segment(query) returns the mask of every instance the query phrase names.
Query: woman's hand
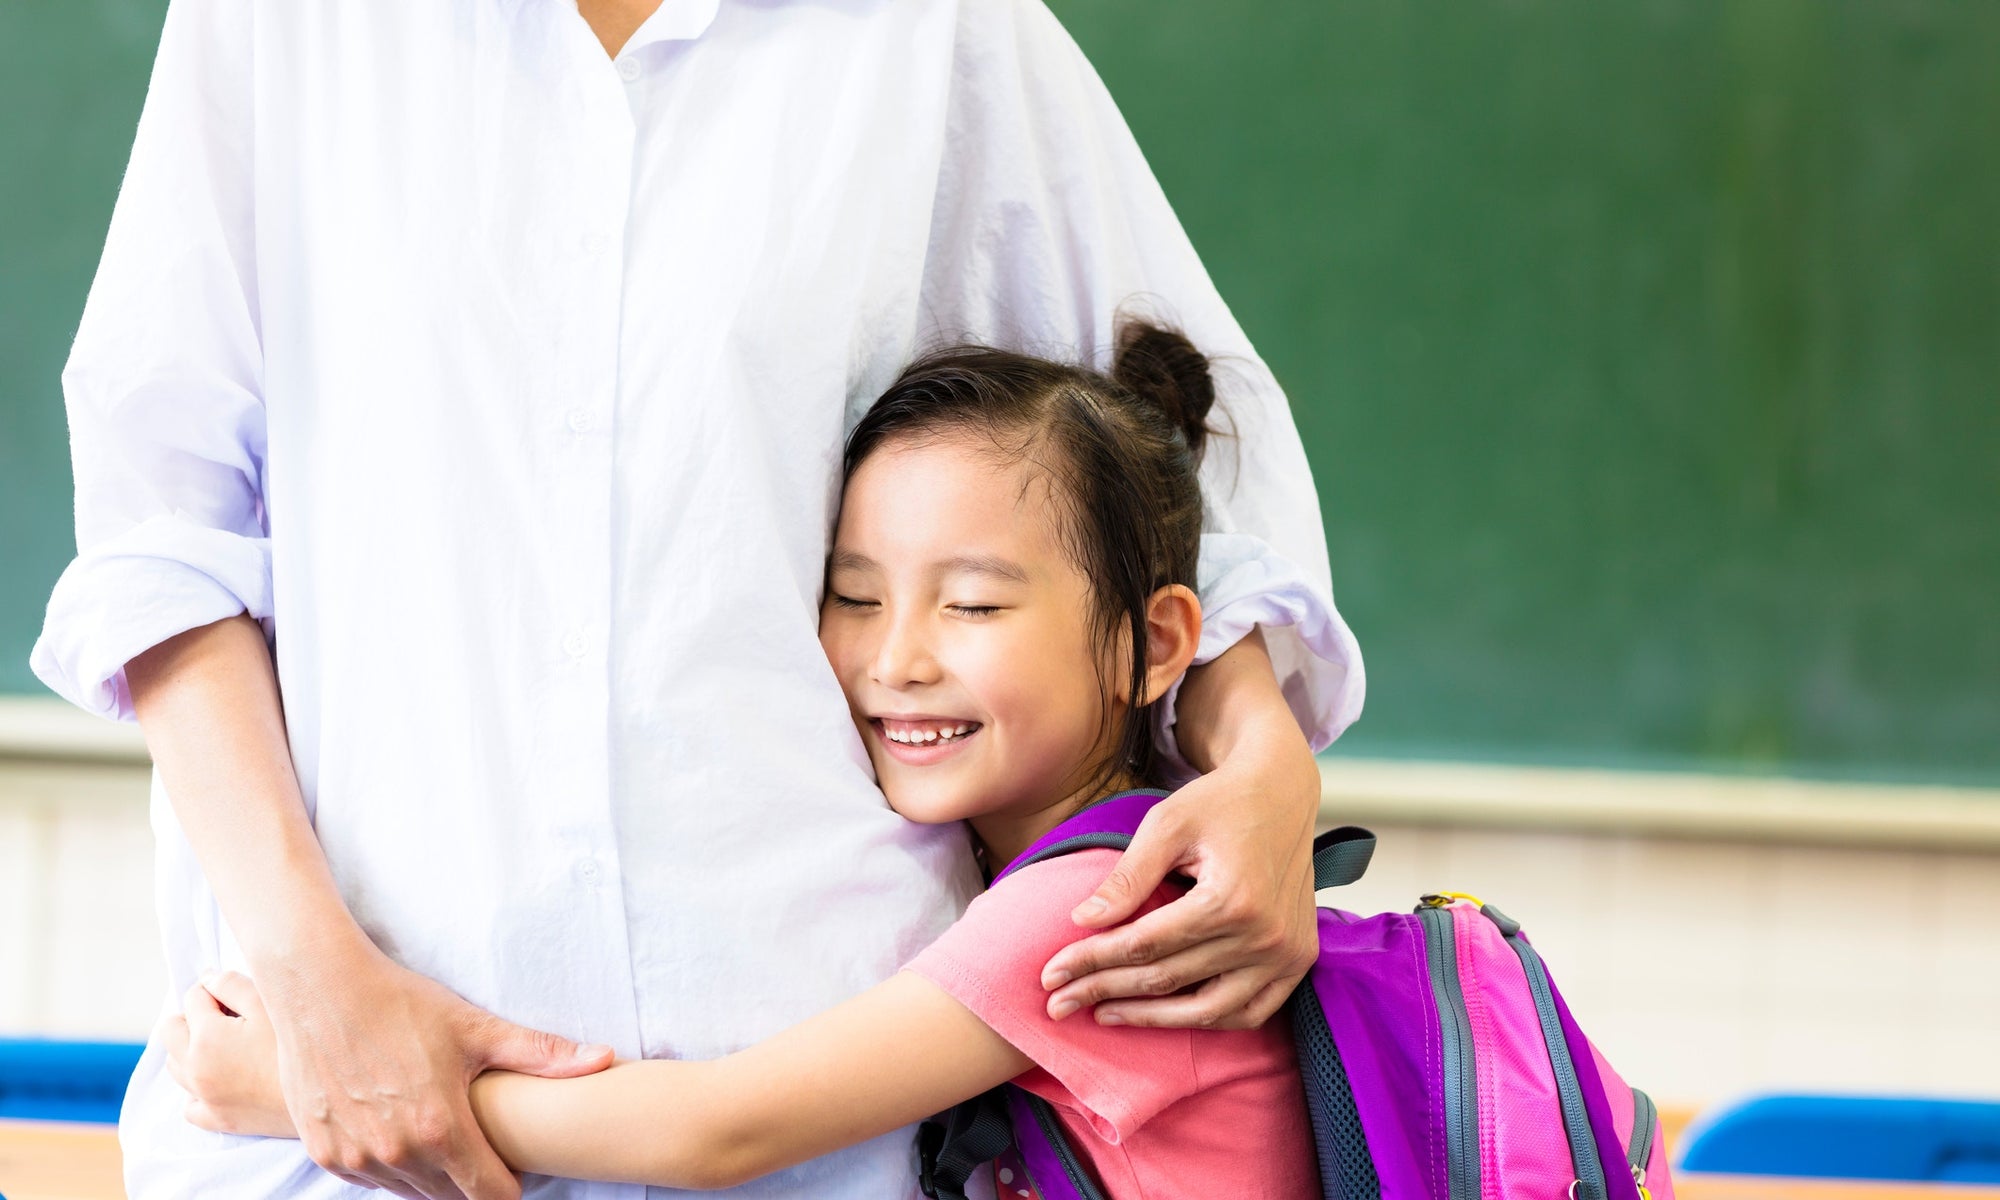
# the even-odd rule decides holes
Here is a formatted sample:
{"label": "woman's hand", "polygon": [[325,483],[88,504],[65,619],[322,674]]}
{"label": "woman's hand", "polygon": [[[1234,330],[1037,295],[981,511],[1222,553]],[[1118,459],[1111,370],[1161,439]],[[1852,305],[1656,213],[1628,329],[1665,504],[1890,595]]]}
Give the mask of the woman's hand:
{"label": "woman's hand", "polygon": [[185,1110],[186,1119],[202,1128],[223,1133],[292,1138],[298,1137],[279,1083],[276,1037],[260,996],[249,978],[233,972],[208,973],[184,994],[183,1013],[165,1018],[159,1035],[167,1050],[167,1071],[191,1098]]}
{"label": "woman's hand", "polygon": [[555,1078],[593,1073],[611,1063],[611,1047],[587,1046],[507,1022],[371,950],[338,970],[338,981],[252,981],[236,973],[213,973],[187,992],[182,1015],[168,1019],[163,1030],[172,1075],[192,1097],[185,1115],[196,1125],[223,1132],[302,1138],[313,1158],[350,1183],[381,1187],[408,1200],[519,1195],[519,1183],[482,1136],[469,1104],[470,1080],[489,1069],[520,1071]]}
{"label": "woman's hand", "polygon": [[521,1185],[477,1126],[467,1093],[473,1079],[486,1070],[507,1070],[555,1078],[587,1074],[608,1067],[614,1054],[608,1045],[581,1046],[564,1037],[519,1026],[475,1006],[442,985],[395,963],[369,944],[299,959],[266,973],[259,967],[258,987],[276,1036],[278,1071],[287,1107],[311,1157],[347,1182],[380,1187],[409,1200],[517,1200]]}
{"label": "woman's hand", "polygon": [[[1099,1023],[1147,1026],[1257,1028],[1281,1007],[1318,954],[1310,849],[1321,789],[1317,763],[1279,689],[1260,635],[1253,633],[1217,659],[1190,672],[1181,692],[1177,724],[1182,751],[1205,774],[1153,808],[1104,885],[1072,915],[1079,925],[1109,930],[1066,947],[1043,970],[1049,1013],[1055,1020],[1092,1005]],[[1196,885],[1183,896],[1136,921],[1124,923],[1169,875],[1191,877]]]}

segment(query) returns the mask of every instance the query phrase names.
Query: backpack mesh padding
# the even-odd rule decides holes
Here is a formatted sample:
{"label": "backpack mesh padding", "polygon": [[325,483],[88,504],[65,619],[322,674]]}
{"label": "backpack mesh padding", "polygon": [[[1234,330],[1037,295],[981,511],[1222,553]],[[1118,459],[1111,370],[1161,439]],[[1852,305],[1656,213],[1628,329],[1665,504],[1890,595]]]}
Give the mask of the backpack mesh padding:
{"label": "backpack mesh padding", "polygon": [[1333,1041],[1325,1016],[1309,978],[1295,989],[1289,1007],[1319,1167],[1324,1200],[1381,1200],[1381,1186],[1366,1142],[1348,1075]]}

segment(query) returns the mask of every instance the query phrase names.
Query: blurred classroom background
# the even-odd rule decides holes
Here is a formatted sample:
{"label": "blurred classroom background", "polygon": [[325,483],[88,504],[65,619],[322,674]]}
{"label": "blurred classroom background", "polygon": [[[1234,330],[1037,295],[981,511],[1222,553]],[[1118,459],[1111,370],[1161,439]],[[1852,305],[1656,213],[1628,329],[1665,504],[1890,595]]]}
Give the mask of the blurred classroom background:
{"label": "blurred classroom background", "polygon": [[[1051,0],[1106,79],[1226,297],[1287,388],[1318,477],[1339,601],[1362,641],[1372,682],[1366,715],[1325,760],[1327,820],[1371,824],[1383,839],[1375,870],[1339,904],[1374,912],[1441,888],[1482,894],[1524,922],[1606,1055],[1680,1121],[1742,1097],[1771,1093],[2000,1099],[2000,489],[2000,5],[1949,0],[1487,0],[1444,5],[1347,0]],[[73,713],[42,691],[25,664],[51,585],[72,553],[69,462],[58,376],[94,267],[144,91],[164,0],[25,0],[0,7],[0,687],[0,1038],[137,1042],[160,1010],[164,980],[152,915],[146,758],[135,732]],[[50,1124],[0,1140],[0,1190],[15,1199],[117,1195],[102,1136]]]}

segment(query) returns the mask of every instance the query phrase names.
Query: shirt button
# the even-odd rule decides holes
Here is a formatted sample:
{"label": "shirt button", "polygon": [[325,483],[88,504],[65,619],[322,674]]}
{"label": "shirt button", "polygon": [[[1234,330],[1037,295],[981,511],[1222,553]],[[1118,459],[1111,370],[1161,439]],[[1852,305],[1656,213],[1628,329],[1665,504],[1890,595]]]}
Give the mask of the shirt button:
{"label": "shirt button", "polygon": [[587,650],[587,641],[581,630],[572,630],[562,638],[562,650],[571,657],[581,659]]}
{"label": "shirt button", "polygon": [[642,67],[635,57],[628,56],[617,60],[617,72],[624,81],[631,82],[637,80],[642,72]]}
{"label": "shirt button", "polygon": [[573,431],[579,433],[586,432],[591,429],[594,423],[593,417],[589,409],[577,408],[569,411],[567,418],[568,427]]}
{"label": "shirt button", "polygon": [[575,868],[575,873],[578,880],[587,886],[596,886],[602,878],[602,869],[595,858],[586,857],[578,862]]}

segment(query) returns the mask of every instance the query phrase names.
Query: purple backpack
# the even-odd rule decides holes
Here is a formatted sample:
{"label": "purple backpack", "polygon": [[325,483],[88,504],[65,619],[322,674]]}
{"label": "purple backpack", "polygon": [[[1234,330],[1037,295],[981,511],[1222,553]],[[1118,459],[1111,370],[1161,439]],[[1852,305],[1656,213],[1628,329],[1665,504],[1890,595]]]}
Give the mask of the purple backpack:
{"label": "purple backpack", "polygon": [[[1669,1200],[1673,1195],[1655,1106],[1644,1093],[1626,1086],[1579,1030],[1538,956],[1515,921],[1467,896],[1425,895],[1416,911],[1364,917],[1323,906],[1318,912],[1320,957],[1288,1002],[1320,1174],[1320,1200]],[[1002,1200],[1032,1193],[1046,1200],[1110,1200],[1066,1137],[1050,1105],[1017,1087],[1006,1085],[926,1122],[920,1133],[921,1186],[928,1197],[961,1200],[972,1173],[997,1157],[1007,1165]],[[1082,811],[1030,846],[994,880],[1034,863],[1090,847],[1125,848],[1162,791],[1121,793]],[[1360,879],[1375,846],[1369,831],[1346,826],[1320,836],[1313,845],[1317,889]]]}

